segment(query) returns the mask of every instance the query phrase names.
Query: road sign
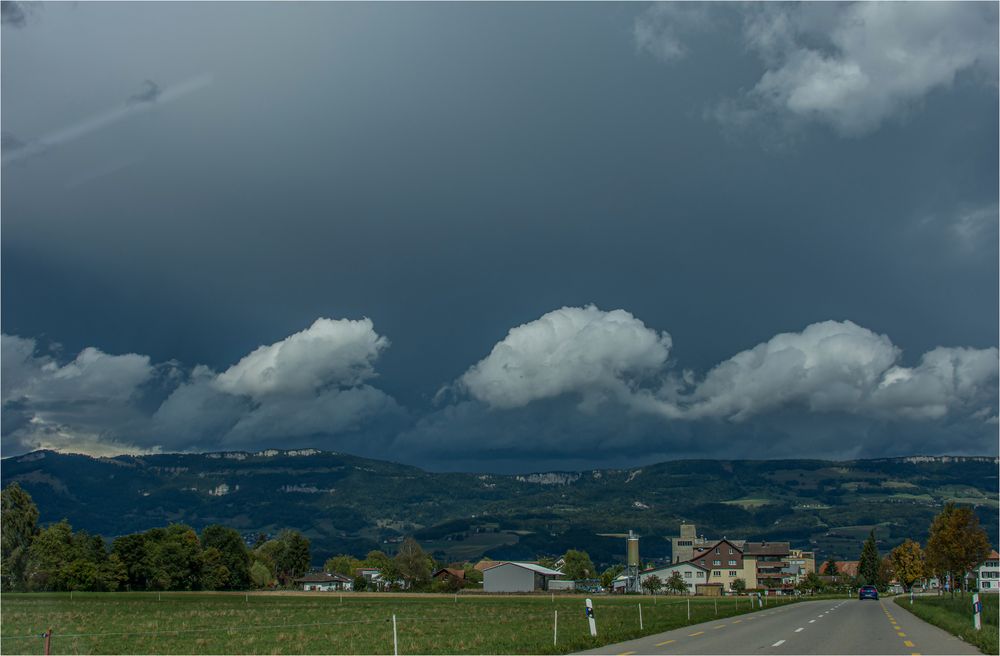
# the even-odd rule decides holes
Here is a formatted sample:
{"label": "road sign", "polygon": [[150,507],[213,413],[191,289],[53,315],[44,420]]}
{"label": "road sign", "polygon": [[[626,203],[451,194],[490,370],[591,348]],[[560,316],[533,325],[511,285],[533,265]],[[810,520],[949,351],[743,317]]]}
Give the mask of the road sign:
{"label": "road sign", "polygon": [[974,627],[977,631],[981,629],[981,619],[982,605],[979,598],[979,594],[975,593],[972,598],[973,605],[974,621]]}
{"label": "road sign", "polygon": [[589,623],[590,633],[592,637],[596,637],[597,635],[596,623],[595,618],[592,600],[588,597],[585,601],[586,605],[586,615],[588,619]]}

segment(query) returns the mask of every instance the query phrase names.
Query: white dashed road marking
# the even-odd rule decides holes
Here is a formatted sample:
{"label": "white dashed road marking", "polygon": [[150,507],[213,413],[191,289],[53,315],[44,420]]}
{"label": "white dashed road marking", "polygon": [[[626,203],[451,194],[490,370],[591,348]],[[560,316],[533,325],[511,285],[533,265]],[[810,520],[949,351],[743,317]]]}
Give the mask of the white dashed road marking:
{"label": "white dashed road marking", "polygon": [[810,622],[808,623],[813,623],[817,620],[813,619],[808,621]]}
{"label": "white dashed road marking", "polygon": [[800,627],[796,629],[795,630],[796,633],[800,632],[804,630],[804,627]]}
{"label": "white dashed road marking", "polygon": [[785,643],[785,640],[780,640],[778,641],[772,645],[772,647],[776,647],[780,646]]}

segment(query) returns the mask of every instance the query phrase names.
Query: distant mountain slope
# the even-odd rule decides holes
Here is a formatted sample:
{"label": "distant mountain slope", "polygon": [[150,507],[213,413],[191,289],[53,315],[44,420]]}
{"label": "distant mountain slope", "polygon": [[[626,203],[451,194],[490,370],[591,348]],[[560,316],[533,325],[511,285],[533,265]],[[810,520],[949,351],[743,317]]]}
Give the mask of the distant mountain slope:
{"label": "distant mountain slope", "polygon": [[793,546],[818,549],[825,556],[856,558],[862,538],[875,526],[883,551],[908,537],[924,540],[931,519],[947,499],[973,504],[994,544],[998,542],[998,459],[993,457],[917,457],[839,462],[812,460],[742,461],[675,460],[635,469],[540,473],[522,476],[430,473],[414,467],[317,450],[269,451],[253,453],[172,454],[102,458],[42,451],[3,460],[0,475],[4,485],[16,480],[35,497],[44,523],[67,518],[76,527],[111,537],[180,521],[198,528],[220,522],[248,533],[294,527],[311,537],[316,563],[335,552],[362,554],[373,548],[388,550],[405,534],[414,534],[430,550],[447,559],[471,559],[487,554],[502,558],[530,558],[540,553],[559,554],[571,547],[587,549],[598,563],[621,558],[622,541],[596,535],[636,529],[644,537],[641,548],[644,559],[667,556],[666,536],[675,534],[681,520],[693,521],[704,535],[792,541]]}

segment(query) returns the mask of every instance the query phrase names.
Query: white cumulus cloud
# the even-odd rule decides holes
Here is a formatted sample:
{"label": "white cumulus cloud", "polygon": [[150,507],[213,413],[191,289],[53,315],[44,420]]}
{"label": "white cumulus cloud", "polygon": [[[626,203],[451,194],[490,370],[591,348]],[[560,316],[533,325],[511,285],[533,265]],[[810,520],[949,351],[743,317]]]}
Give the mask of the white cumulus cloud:
{"label": "white cumulus cloud", "polygon": [[319,318],[308,328],[273,344],[259,347],[217,377],[215,384],[218,389],[233,394],[260,397],[270,395],[311,393],[331,386],[355,386],[375,375],[373,363],[382,351],[390,345],[388,339],[377,334],[370,319],[352,320]]}
{"label": "white cumulus cloud", "polygon": [[634,379],[659,370],[666,364],[671,345],[671,336],[647,328],[643,322],[624,310],[603,311],[592,305],[585,307],[566,307],[547,313],[538,319],[511,329],[506,337],[494,346],[490,354],[467,371],[459,380],[459,386],[475,398],[497,408],[511,408],[573,392],[583,394],[587,400],[596,401],[606,395],[618,396],[627,395]]}

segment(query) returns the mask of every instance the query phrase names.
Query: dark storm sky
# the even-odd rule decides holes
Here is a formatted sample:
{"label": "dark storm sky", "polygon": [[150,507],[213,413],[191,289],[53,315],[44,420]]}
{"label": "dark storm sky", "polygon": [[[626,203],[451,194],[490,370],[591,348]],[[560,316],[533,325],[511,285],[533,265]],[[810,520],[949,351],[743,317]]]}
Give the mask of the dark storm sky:
{"label": "dark storm sky", "polygon": [[2,304],[5,454],[41,447],[91,452],[316,446],[444,468],[522,470],[639,462],[672,457],[845,457],[908,453],[997,453],[997,10],[993,4],[862,5],[426,4],[135,3],[7,5],[2,36]]}

